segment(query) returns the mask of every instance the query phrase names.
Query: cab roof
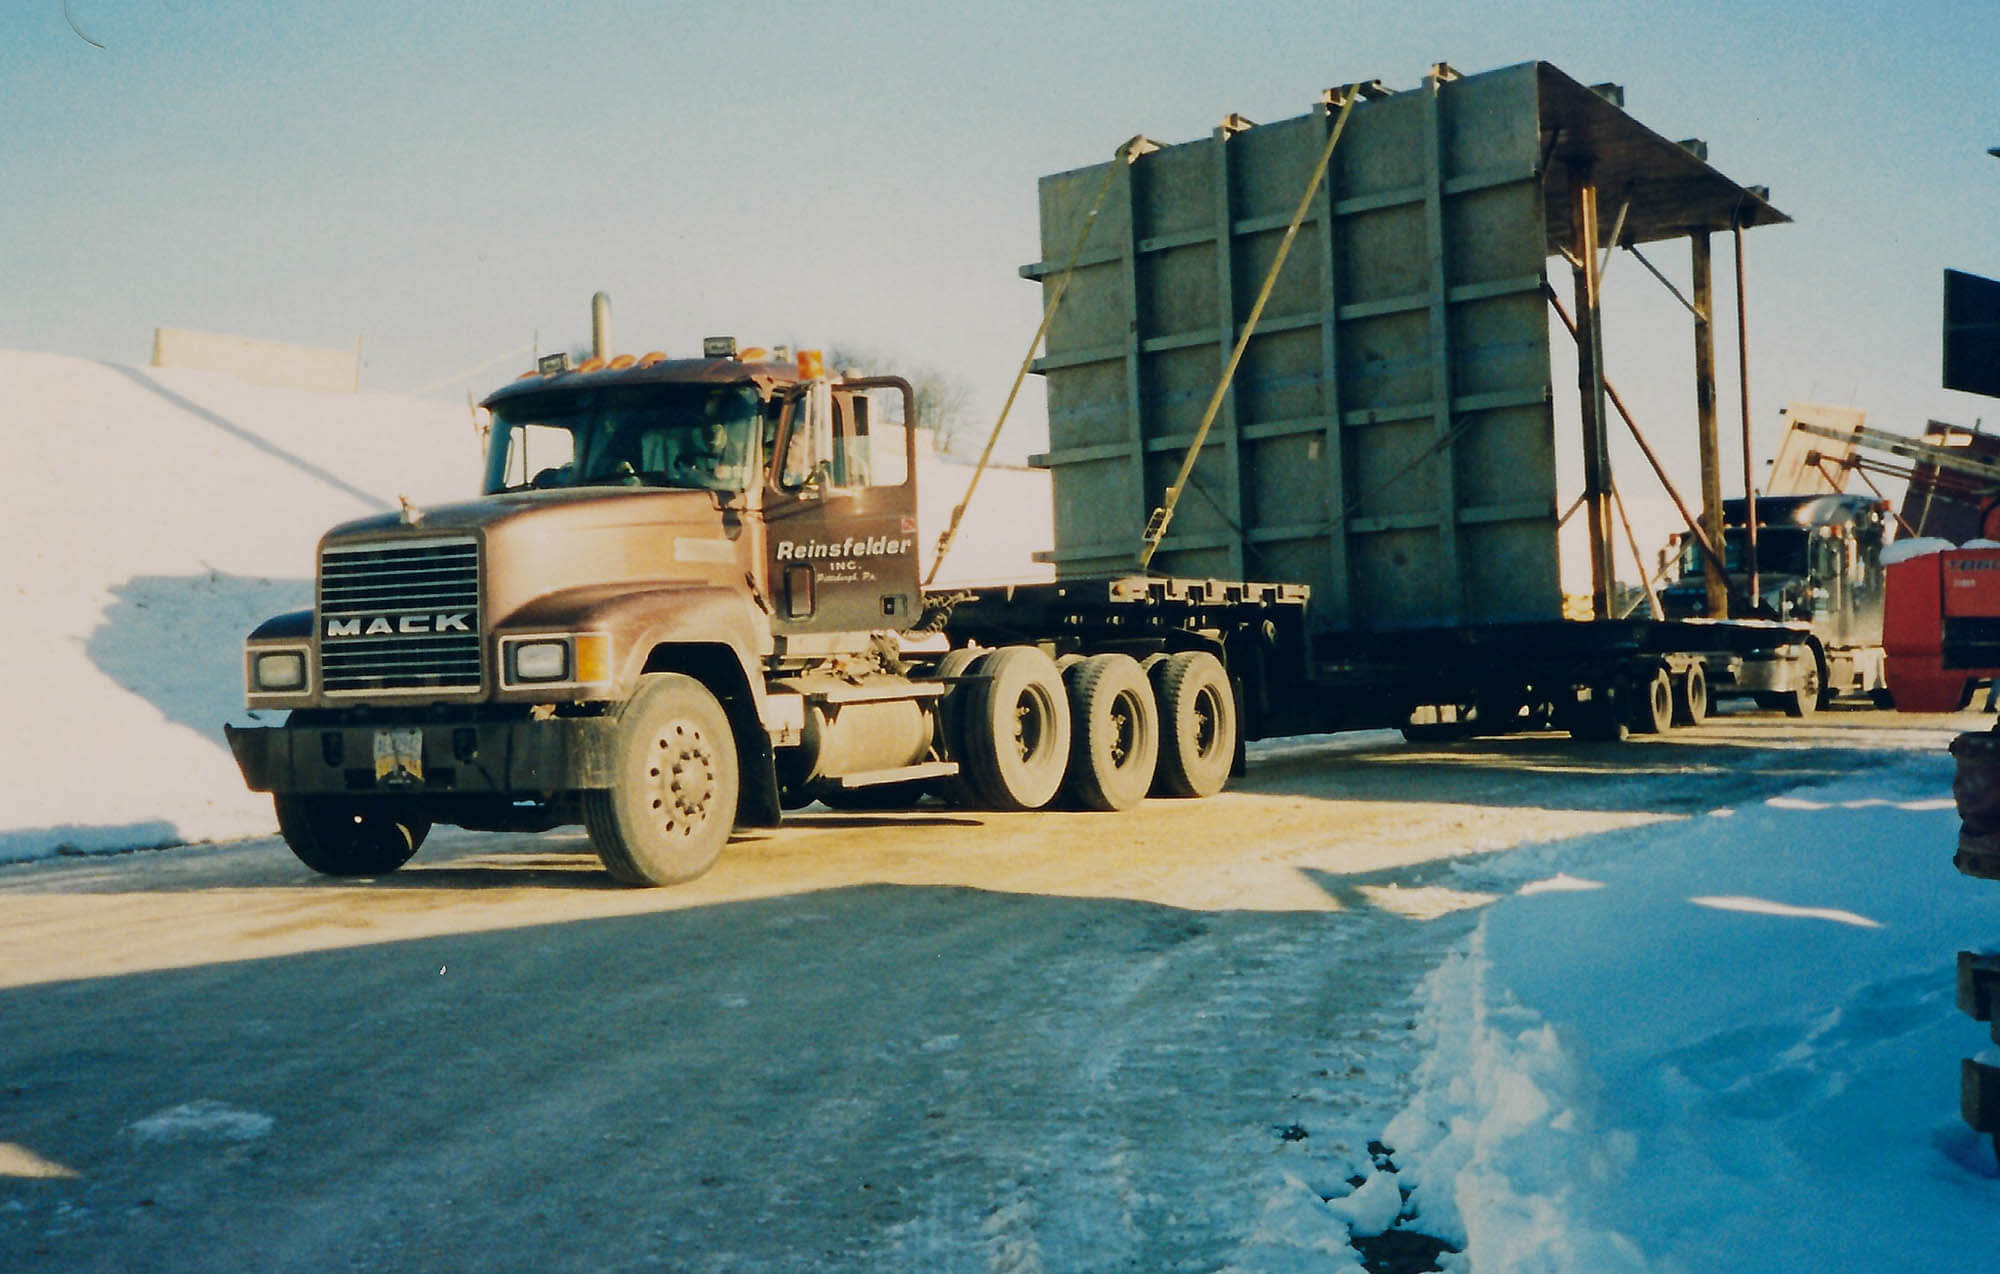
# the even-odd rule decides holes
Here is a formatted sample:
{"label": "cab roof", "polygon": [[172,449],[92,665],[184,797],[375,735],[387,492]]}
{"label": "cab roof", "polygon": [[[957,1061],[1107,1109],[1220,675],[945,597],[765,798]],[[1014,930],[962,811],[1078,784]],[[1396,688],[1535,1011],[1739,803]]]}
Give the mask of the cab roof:
{"label": "cab roof", "polygon": [[752,384],[767,393],[772,387],[797,383],[798,369],[789,362],[748,362],[735,359],[664,359],[613,369],[584,370],[574,369],[548,373],[530,372],[488,395],[479,406],[490,409],[517,399],[559,390],[653,384],[680,384],[707,385]]}

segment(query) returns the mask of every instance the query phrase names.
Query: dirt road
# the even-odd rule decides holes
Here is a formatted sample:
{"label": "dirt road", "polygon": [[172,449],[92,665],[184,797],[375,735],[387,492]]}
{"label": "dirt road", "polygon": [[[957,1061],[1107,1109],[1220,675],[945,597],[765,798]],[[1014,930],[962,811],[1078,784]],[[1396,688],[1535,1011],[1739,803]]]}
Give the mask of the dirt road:
{"label": "dirt road", "polygon": [[1412,990],[1477,917],[1481,855],[1617,851],[1619,829],[1742,803],[1913,751],[1938,755],[1953,732],[1987,723],[1830,712],[1802,725],[1755,713],[1621,748],[1528,738],[1417,749],[1383,734],[1259,749],[1248,777],[1207,803],[1154,801],[1127,815],[807,814],[777,833],[737,839],[711,876],[672,891],[612,887],[580,838],[438,834],[403,873],[375,883],[314,878],[274,840],[0,867],[0,1270],[37,1270],[1191,1270],[1267,1265],[1291,1243],[1278,1202],[1301,1189],[1336,1194],[1394,1108],[1413,1055]]}

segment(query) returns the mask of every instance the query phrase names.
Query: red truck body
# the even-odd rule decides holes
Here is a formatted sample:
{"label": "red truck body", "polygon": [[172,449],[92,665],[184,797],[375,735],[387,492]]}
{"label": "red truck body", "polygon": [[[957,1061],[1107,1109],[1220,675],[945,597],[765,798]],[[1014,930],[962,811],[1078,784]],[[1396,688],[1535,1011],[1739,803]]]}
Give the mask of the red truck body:
{"label": "red truck body", "polygon": [[2000,678],[2000,548],[1958,548],[1895,561],[1886,570],[1884,633],[1887,681],[1898,710],[1917,712],[1953,712],[1966,706],[1979,682]]}

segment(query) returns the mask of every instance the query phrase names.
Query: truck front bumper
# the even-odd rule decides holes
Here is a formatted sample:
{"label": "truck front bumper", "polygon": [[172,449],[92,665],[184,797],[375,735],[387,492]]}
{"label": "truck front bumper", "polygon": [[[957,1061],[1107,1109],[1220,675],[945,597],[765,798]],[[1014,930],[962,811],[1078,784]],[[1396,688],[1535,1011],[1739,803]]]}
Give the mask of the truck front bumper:
{"label": "truck front bumper", "polygon": [[223,729],[248,788],[280,794],[477,795],[530,800],[614,786],[614,719],[609,716],[492,722],[372,721],[364,725],[312,724]]}

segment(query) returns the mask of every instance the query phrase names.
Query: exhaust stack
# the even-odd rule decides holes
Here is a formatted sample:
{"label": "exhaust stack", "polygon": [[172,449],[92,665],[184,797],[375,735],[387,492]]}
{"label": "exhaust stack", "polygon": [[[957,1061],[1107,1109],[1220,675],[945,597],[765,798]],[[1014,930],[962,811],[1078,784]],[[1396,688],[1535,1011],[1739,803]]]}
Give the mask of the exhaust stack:
{"label": "exhaust stack", "polygon": [[592,355],[594,359],[608,361],[611,357],[610,302],[607,292],[599,291],[593,295],[591,305]]}

